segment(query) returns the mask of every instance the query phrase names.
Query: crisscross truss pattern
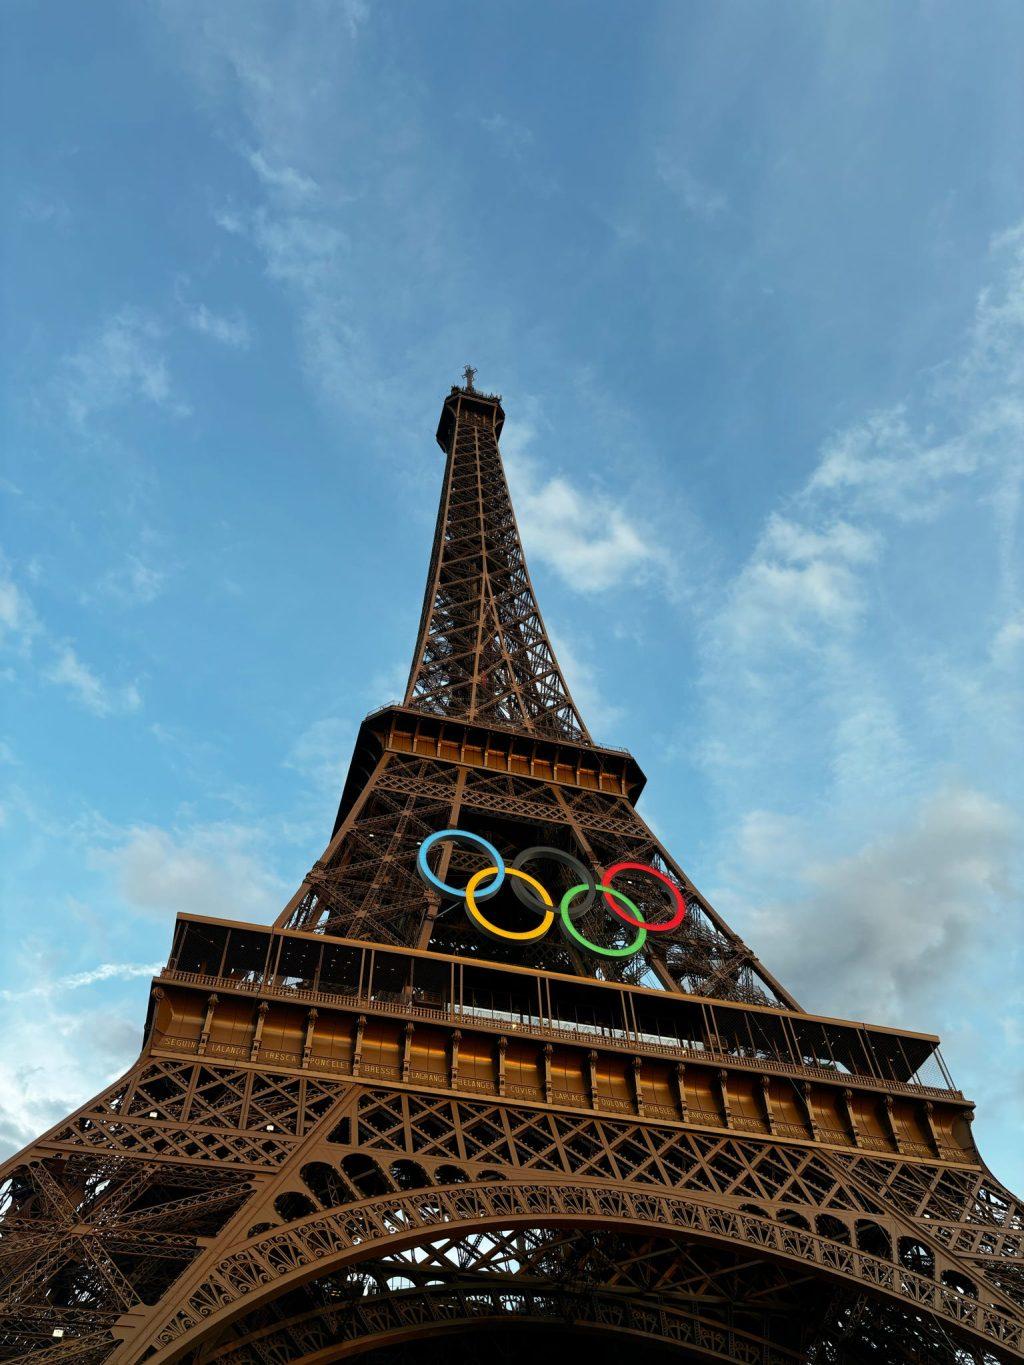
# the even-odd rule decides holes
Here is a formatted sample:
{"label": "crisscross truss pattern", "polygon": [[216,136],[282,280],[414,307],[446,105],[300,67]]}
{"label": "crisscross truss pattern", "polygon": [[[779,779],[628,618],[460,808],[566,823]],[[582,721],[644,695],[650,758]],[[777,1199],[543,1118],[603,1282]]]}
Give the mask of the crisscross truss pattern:
{"label": "crisscross truss pattern", "polygon": [[501,413],[500,401],[457,388],[445,405],[452,419],[444,425],[448,459],[415,657],[406,692],[406,704],[438,714],[519,727],[529,732],[589,741],[587,730],[571,697],[549,641],[530,580],[498,446],[496,424]]}
{"label": "crisscross truss pattern", "polygon": [[[647,1344],[698,1349],[707,1360],[797,1362],[804,1359],[803,1348],[820,1333],[821,1299],[768,1260],[667,1238],[632,1236],[610,1230],[496,1229],[441,1237],[312,1281],[246,1316],[193,1355],[196,1365],[216,1360],[241,1365],[258,1353],[268,1362],[298,1361],[356,1343],[365,1351],[374,1341],[411,1342],[424,1336],[472,1333],[472,1351],[479,1351],[479,1333],[489,1325],[587,1328],[626,1347],[630,1338],[645,1337]],[[467,1357],[459,1338],[446,1344],[455,1361]]]}
{"label": "crisscross truss pattern", "polygon": [[[429,1261],[431,1250],[469,1236],[488,1255],[511,1232],[570,1228],[628,1238],[636,1234],[668,1238],[675,1253],[706,1244],[734,1255],[741,1246],[746,1250],[745,1265],[763,1260],[788,1266],[788,1281],[809,1290],[808,1277],[834,1310],[837,1300],[821,1293],[821,1285],[832,1280],[859,1282],[867,1296],[916,1310],[911,1317],[929,1319],[928,1336],[946,1334],[951,1350],[932,1359],[956,1361],[957,1343],[975,1342],[976,1360],[990,1347],[1020,1350],[1020,1320],[992,1303],[987,1291],[968,1293],[949,1277],[935,1278],[927,1259],[928,1247],[914,1238],[895,1252],[875,1219],[862,1220],[866,1234],[877,1240],[873,1252],[853,1243],[840,1219],[817,1234],[752,1209],[718,1206],[705,1199],[685,1198],[663,1191],[644,1193],[608,1183],[529,1181],[517,1173],[504,1180],[474,1182],[386,1194],[324,1212],[312,1211],[277,1229],[259,1228],[243,1243],[183,1281],[183,1305],[148,1337],[160,1360],[194,1359],[194,1350],[249,1313],[332,1270],[364,1266],[385,1251],[409,1252],[404,1265]],[[903,1360],[909,1335],[903,1330]]]}
{"label": "crisscross truss pattern", "polygon": [[201,1239],[214,1236],[250,1195],[252,1186],[234,1171],[212,1166],[201,1168],[78,1153],[44,1155],[17,1166],[0,1187],[0,1217],[4,1233],[0,1253],[0,1359],[16,1359],[62,1342],[66,1336],[78,1359],[105,1359],[114,1344],[110,1332],[119,1318],[142,1304],[155,1302],[199,1252]]}
{"label": "crisscross truss pattern", "polygon": [[[582,976],[649,984],[714,998],[795,1006],[795,1001],[704,897],[647,826],[627,797],[509,773],[498,773],[386,749],[326,851],[278,922],[282,926],[524,965]],[[435,830],[457,825],[470,828],[507,850],[539,845],[561,848],[597,870],[622,860],[650,864],[669,874],[683,890],[688,910],[681,926],[665,934],[651,934],[635,957],[595,959],[554,931],[538,943],[511,946],[483,938],[468,922],[460,902],[439,902],[415,874],[419,844]],[[634,932],[599,902],[577,925],[592,941],[610,949],[623,946]],[[664,892],[652,878],[625,875],[617,882],[652,921],[665,918]],[[453,884],[463,884],[481,862],[473,850],[451,845],[443,867]],[[560,896],[572,880],[566,871],[551,863],[543,868],[552,896]],[[501,892],[500,912],[527,923],[509,892]]]}
{"label": "crisscross truss pattern", "polygon": [[[481,1358],[481,1334],[498,1325],[503,1335],[518,1327],[545,1327],[545,1343],[566,1332],[565,1350],[574,1355],[579,1348],[566,1333],[567,1324],[595,1335],[585,1350],[599,1361],[644,1342],[644,1359],[678,1358],[681,1347],[698,1359],[777,1365],[860,1356],[897,1361],[908,1344],[906,1328],[893,1306],[845,1291],[827,1299],[814,1279],[794,1277],[772,1259],[685,1239],[625,1234],[614,1229],[498,1228],[443,1236],[313,1280],[246,1315],[190,1355],[192,1365],[246,1365],[256,1358],[272,1365],[338,1359],[358,1345],[362,1357],[381,1342],[400,1359],[422,1361],[420,1340],[442,1335],[448,1363]],[[912,1327],[918,1358],[938,1362],[952,1358],[950,1339],[941,1326],[924,1317]],[[981,1353],[952,1347],[962,1360],[983,1358]],[[518,1353],[530,1349],[530,1338],[518,1342]]]}
{"label": "crisscross truss pattern", "polygon": [[[1020,1209],[984,1170],[825,1151],[808,1144],[685,1130],[678,1125],[456,1098],[354,1082],[333,1087],[309,1077],[190,1059],[150,1057],[6,1168],[0,1298],[0,1359],[81,1362],[164,1360],[292,1361],[326,1348],[386,1349],[438,1331],[476,1331],[496,1322],[629,1333],[653,1348],[686,1348],[697,1359],[772,1362],[799,1360],[976,1361],[1024,1359]],[[853,1342],[865,1354],[829,1354]],[[888,1355],[870,1355],[870,1342],[883,1342]]]}

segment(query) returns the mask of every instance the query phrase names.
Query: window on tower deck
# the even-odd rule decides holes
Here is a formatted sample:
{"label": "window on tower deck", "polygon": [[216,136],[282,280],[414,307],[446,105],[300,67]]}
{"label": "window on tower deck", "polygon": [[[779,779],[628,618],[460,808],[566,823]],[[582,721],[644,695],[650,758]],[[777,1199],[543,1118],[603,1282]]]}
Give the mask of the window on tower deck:
{"label": "window on tower deck", "polygon": [[377,952],[374,957],[374,962],[370,987],[371,999],[387,1002],[401,999],[410,983],[411,959],[403,956]]}

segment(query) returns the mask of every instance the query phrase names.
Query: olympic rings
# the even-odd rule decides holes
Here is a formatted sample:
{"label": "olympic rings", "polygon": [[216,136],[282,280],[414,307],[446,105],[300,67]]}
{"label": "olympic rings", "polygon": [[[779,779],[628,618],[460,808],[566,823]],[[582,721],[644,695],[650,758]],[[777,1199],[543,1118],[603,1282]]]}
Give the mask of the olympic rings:
{"label": "olympic rings", "polygon": [[[434,832],[421,843],[417,858],[417,872],[430,889],[466,903],[467,914],[476,927],[494,940],[529,944],[545,937],[557,916],[554,901],[544,885],[522,869],[524,864],[543,859],[560,863],[579,879],[561,898],[557,911],[560,930],[567,939],[588,951],[609,958],[629,958],[641,950],[649,933],[663,933],[677,928],[684,920],[688,908],[681,890],[669,876],[651,865],[625,861],[610,866],[599,883],[578,859],[561,849],[538,845],[521,851],[508,866],[495,846],[481,836],[468,831],[449,829]],[[483,850],[490,863],[474,873],[464,889],[443,882],[431,869],[426,857],[433,846],[443,840],[461,840]],[[668,889],[675,907],[671,918],[660,922],[646,921],[634,901],[610,884],[620,872],[636,872],[652,876]],[[617,918],[637,930],[632,942],[622,947],[605,947],[589,939],[576,925],[593,909],[598,891],[602,894],[606,906]],[[480,903],[495,895],[508,876],[511,880],[511,890],[522,905],[540,919],[536,927],[518,931],[503,928],[486,917],[480,909]],[[492,878],[482,890],[481,881]]]}
{"label": "olympic rings", "polygon": [[[519,853],[511,865],[511,869],[521,869],[524,864],[537,859],[544,858],[560,863],[569,868],[584,885],[579,889],[587,889],[587,894],[582,903],[570,916],[574,921],[582,918],[593,906],[596,896],[597,888],[583,864],[577,859],[563,850],[546,846],[534,846]],[[550,898],[539,904],[526,888],[517,881],[511,887],[514,895],[525,907],[536,913],[544,914],[545,904],[551,905]]]}
{"label": "olympic rings", "polygon": [[[616,958],[630,957],[640,950],[647,938],[647,929],[637,920],[628,921],[638,926],[636,937],[632,943],[624,947],[615,949],[603,947],[588,940],[574,925],[569,913],[568,906],[575,894],[586,888],[585,884],[568,889],[560,902],[561,927],[564,934],[586,949],[605,957]],[[598,888],[604,893],[606,901],[610,895],[621,900],[635,913],[639,913],[636,905],[621,893],[601,883]]]}
{"label": "olympic rings", "polygon": [[[609,908],[622,919],[635,927],[652,932],[665,932],[680,926],[686,914],[686,903],[679,888],[663,873],[651,866],[632,862],[620,862],[606,870],[605,879],[609,884],[618,872],[630,870],[646,873],[661,881],[669,890],[676,904],[675,914],[666,922],[650,923],[624,912],[612,903],[610,897],[617,894],[606,887],[601,887],[605,901]],[[623,900],[637,914],[636,907],[620,895],[618,899]]]}
{"label": "olympic rings", "polygon": [[507,875],[530,884],[539,894],[546,909],[543,918],[537,927],[527,931],[515,932],[503,929],[493,924],[482,915],[476,903],[475,893],[477,885],[482,878],[498,871],[497,867],[485,868],[475,873],[466,887],[465,896],[468,912],[475,923],[490,937],[499,941],[503,939],[519,942],[529,942],[544,937],[554,920],[553,902],[548,892],[537,880],[513,866],[506,868]]}
{"label": "olympic rings", "polygon": [[450,886],[435,876],[428,865],[426,855],[434,844],[444,839],[461,840],[472,843],[483,849],[493,862],[496,879],[488,888],[477,896],[478,901],[494,896],[503,883],[506,872],[504,861],[495,847],[479,835],[466,831],[450,829],[435,832],[421,843],[417,859],[417,868],[420,875],[429,885],[447,895],[460,899],[466,894],[464,889]]}

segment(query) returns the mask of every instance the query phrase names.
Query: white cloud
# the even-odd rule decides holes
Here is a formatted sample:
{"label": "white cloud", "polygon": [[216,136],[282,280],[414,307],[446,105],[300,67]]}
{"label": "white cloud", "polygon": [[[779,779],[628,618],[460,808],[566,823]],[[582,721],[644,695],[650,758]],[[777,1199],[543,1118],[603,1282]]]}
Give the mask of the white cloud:
{"label": "white cloud", "polygon": [[128,905],[143,912],[171,915],[183,911],[252,921],[273,918],[287,899],[288,887],[265,865],[259,831],[235,824],[217,824],[171,831],[153,826],[136,826],[124,832],[111,847],[94,850],[92,863],[113,873],[118,893]]}
{"label": "white cloud", "polygon": [[137,711],[141,706],[141,697],[137,688],[134,684],[113,688],[101,680],[79,657],[71,645],[65,645],[60,649],[55,661],[45,673],[46,680],[68,689],[79,702],[95,715],[105,717],[115,714]]}
{"label": "white cloud", "polygon": [[40,630],[39,622],[31,601],[15,581],[1,553],[0,555],[0,646],[24,653],[29,649],[32,639]]}
{"label": "white cloud", "polygon": [[251,235],[265,257],[267,273],[272,279],[299,287],[311,305],[315,303],[317,294],[336,285],[337,272],[345,255],[346,237],[338,227],[322,218],[298,215],[275,216],[262,209],[253,216],[250,227]]}
{"label": "white cloud", "polygon": [[[704,761],[716,777],[742,769],[746,783],[757,779],[758,763],[772,762],[771,781],[776,784],[803,761],[831,771],[845,803],[898,801],[969,719],[979,735],[1004,730],[1016,704],[1006,688],[1019,636],[1019,534],[1024,447],[1024,228],[1008,235],[999,247],[1006,267],[997,285],[982,294],[959,355],[926,376],[904,402],[849,426],[826,441],[804,485],[767,514],[753,550],[723,590],[713,597],[702,634],[702,679],[707,705]],[[987,592],[982,587],[981,564],[996,563],[996,580]],[[972,633],[988,620],[988,647],[977,648]],[[925,723],[938,717],[946,729],[929,737]],[[951,631],[949,611],[960,612],[961,631]],[[959,724],[950,730],[950,717],[959,710]]]}
{"label": "white cloud", "polygon": [[188,325],[194,330],[232,349],[241,350],[247,349],[252,343],[252,334],[249,324],[245,317],[237,311],[230,316],[217,313],[201,304],[189,311],[187,318]]}
{"label": "white cloud", "polygon": [[139,401],[145,402],[177,415],[187,415],[188,407],[175,391],[163,347],[164,329],[154,316],[142,309],[125,307],[104,322],[96,332],[74,352],[65,358],[55,381],[55,391],[73,424],[82,427],[96,414]]}
{"label": "white cloud", "polygon": [[348,718],[328,717],[313,723],[295,741],[285,761],[285,766],[299,773],[315,786],[339,798],[355,738],[355,727]]}
{"label": "white cloud", "polygon": [[1014,471],[1019,479],[1024,438],[1024,224],[998,237],[992,247],[1005,265],[999,284],[981,291],[963,352],[954,361],[939,368],[919,406],[923,413],[915,423],[905,403],[874,414],[828,441],[807,486],[806,495],[844,494],[860,509],[911,521],[932,516],[943,507],[948,486],[983,470]]}
{"label": "white cloud", "polygon": [[319,193],[319,186],[315,180],[289,165],[271,165],[261,151],[257,149],[250,152],[247,158],[250,165],[265,185],[290,199],[299,201],[313,198]]}
{"label": "white cloud", "polygon": [[991,656],[994,664],[1000,667],[1011,667],[1016,664],[1024,646],[1024,610],[1014,614],[1002,623],[995,634],[991,648]]}
{"label": "white cloud", "polygon": [[533,462],[521,453],[521,435],[516,441],[505,441],[505,462],[527,556],[546,562],[574,590],[588,594],[631,585],[654,578],[668,580],[670,560],[665,550],[647,529],[640,529],[617,504],[593,489],[584,493],[561,474],[544,479]]}
{"label": "white cloud", "polygon": [[[251,5],[226,2],[220,5],[165,4],[160,12],[207,104],[212,100],[244,129],[239,150],[255,177],[253,203],[230,203],[215,214],[222,229],[252,243],[269,278],[280,285],[294,313],[301,361],[310,383],[323,398],[350,414],[397,401],[387,364],[396,347],[396,336],[408,335],[410,310],[429,277],[449,279],[452,217],[446,208],[445,177],[453,175],[448,156],[430,156],[421,119],[422,92],[386,67],[375,72],[371,99],[359,59],[361,28],[371,11],[359,3],[308,7],[289,18],[263,7],[254,20]],[[367,336],[356,320],[369,315],[388,336]]]}
{"label": "white cloud", "polygon": [[[168,574],[130,553],[119,567],[110,569],[101,577],[96,586],[96,594],[110,599],[119,605],[127,607],[147,605],[159,597]],[[93,594],[83,594],[83,601],[89,601]]]}
{"label": "white cloud", "polygon": [[[159,971],[159,963],[101,964],[89,969],[57,975],[53,972],[52,946],[24,945],[15,964],[19,988],[0,991],[2,1046],[0,1050],[0,1154],[17,1151],[122,1073],[140,1051],[145,981]],[[77,1007],[69,1003],[69,993],[100,986],[101,990]],[[128,1003],[116,989],[119,985],[127,988]],[[39,1046],[40,1036],[46,1039],[45,1049]]]}
{"label": "white cloud", "polygon": [[226,207],[221,207],[214,210],[212,215],[215,225],[231,235],[242,236],[246,234],[247,224],[245,215],[233,209]]}
{"label": "white cloud", "polygon": [[152,977],[161,970],[163,963],[134,964],[128,963],[105,963],[81,972],[69,973],[57,978],[46,976],[19,990],[0,989],[0,999],[11,1001],[49,995],[69,990],[75,990],[103,982],[132,980],[139,977]]}
{"label": "white cloud", "polygon": [[865,601],[859,570],[878,559],[879,537],[839,519],[815,529],[773,512],[770,517],[755,552],[734,583],[720,625],[729,649],[779,645],[780,635],[790,642],[815,647],[820,640],[820,631],[848,631],[863,616]]}
{"label": "white cloud", "polygon": [[[763,812],[748,818],[744,849],[749,881],[792,882],[794,894],[756,910],[750,935],[764,959],[809,1009],[918,1027],[922,1018],[952,1022],[972,993],[971,980],[993,949],[1013,952],[1024,939],[1024,928],[1012,883],[1014,866],[1021,853],[1019,825],[1007,806],[970,787],[950,785],[927,797],[905,825],[865,843],[859,850],[824,862],[808,856],[809,839],[788,819]],[[960,999],[951,1005],[949,991],[959,985]]]}
{"label": "white cloud", "polygon": [[656,169],[659,178],[678,198],[686,210],[692,215],[709,222],[719,217],[727,207],[727,200],[721,193],[697,178],[686,164],[677,160],[662,150],[656,158]]}
{"label": "white cloud", "polygon": [[552,646],[569,690],[587,727],[598,741],[613,734],[624,714],[623,708],[609,701],[601,686],[599,672],[589,659],[565,635],[551,631],[549,627]]}

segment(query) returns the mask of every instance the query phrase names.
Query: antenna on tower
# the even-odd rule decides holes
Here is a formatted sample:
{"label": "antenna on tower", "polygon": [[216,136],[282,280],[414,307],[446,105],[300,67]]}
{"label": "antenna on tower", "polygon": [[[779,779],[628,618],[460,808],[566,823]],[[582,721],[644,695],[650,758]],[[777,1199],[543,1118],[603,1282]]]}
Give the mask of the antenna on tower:
{"label": "antenna on tower", "polygon": [[463,376],[465,380],[465,388],[471,392],[475,392],[474,382],[477,371],[475,368],[467,364],[464,368],[463,372]]}

